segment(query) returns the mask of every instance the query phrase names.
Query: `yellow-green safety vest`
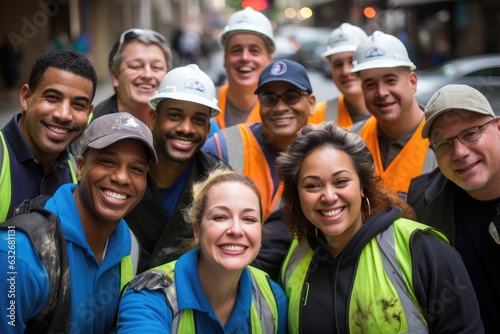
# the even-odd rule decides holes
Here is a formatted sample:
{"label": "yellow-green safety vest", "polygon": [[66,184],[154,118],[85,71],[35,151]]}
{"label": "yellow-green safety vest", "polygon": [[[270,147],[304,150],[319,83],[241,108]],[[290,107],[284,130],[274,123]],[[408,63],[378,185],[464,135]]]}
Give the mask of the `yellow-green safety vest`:
{"label": "yellow-green safety vest", "polygon": [[[427,323],[422,315],[420,306],[414,294],[410,245],[410,238],[413,233],[418,230],[430,233],[448,242],[448,238],[442,233],[426,225],[408,219],[400,218],[393,223],[389,228],[376,236],[364,247],[360,255],[357,265],[349,301],[348,320],[349,333],[428,333]],[[301,296],[307,292],[306,278],[313,256],[313,251],[307,242],[300,244],[294,239],[282,268],[281,278],[286,294],[289,299],[288,316],[288,328],[291,333],[299,333],[300,310],[302,306]]]}
{"label": "yellow-green safety vest", "polygon": [[[277,333],[278,327],[278,312],[274,294],[269,282],[269,276],[261,270],[250,266],[248,266],[252,283],[252,301],[250,313],[251,334],[272,333]],[[155,268],[153,270],[160,270],[166,273],[172,279],[173,283],[164,290],[169,305],[172,311],[173,318],[172,323],[172,334],[196,333],[196,326],[192,309],[179,310],[177,301],[177,297],[175,281],[175,274],[174,270],[176,261],[173,261]]]}

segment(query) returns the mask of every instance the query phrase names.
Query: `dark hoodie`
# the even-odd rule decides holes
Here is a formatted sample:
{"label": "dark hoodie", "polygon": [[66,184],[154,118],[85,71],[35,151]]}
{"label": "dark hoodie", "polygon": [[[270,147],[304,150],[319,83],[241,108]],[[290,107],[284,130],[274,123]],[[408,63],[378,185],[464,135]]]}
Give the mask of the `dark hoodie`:
{"label": "dark hoodie", "polygon": [[[428,325],[430,333],[482,333],[483,329],[480,319],[477,301],[468,276],[459,254],[448,244],[438,237],[420,231],[414,233],[409,241],[412,254],[413,282],[414,291]],[[348,305],[357,265],[361,252],[367,243],[389,227],[395,220],[401,217],[402,213],[400,209],[394,207],[389,210],[375,216],[366,222],[336,258],[332,257],[327,243],[321,232],[317,237],[309,236],[307,241],[315,252],[305,280],[309,287],[307,296],[303,296],[303,305],[300,311],[301,323],[301,333],[348,333]]]}

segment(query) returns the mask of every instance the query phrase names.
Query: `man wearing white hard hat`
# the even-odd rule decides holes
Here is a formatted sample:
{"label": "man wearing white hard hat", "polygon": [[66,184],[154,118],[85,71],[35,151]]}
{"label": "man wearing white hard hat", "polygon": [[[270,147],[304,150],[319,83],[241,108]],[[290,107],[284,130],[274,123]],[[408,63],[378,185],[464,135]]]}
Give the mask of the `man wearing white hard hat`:
{"label": "man wearing white hard hat", "polygon": [[193,238],[192,233],[186,226],[182,211],[191,201],[191,185],[202,178],[207,171],[217,166],[227,166],[222,160],[201,150],[210,132],[210,119],[220,113],[214,84],[207,74],[200,70],[197,65],[191,64],[186,66],[175,68],[168,72],[162,80],[158,90],[149,100],[149,104],[153,110],[150,112],[149,126],[153,134],[154,145],[158,158],[158,164],[150,166],[148,175],[146,192],[142,200],[125,219],[141,244],[141,256],[138,271],[142,271],[176,259],[182,254],[182,241]]}
{"label": "man wearing white hard hat", "polygon": [[260,74],[265,67],[272,61],[272,54],[275,49],[275,44],[272,24],[266,16],[250,7],[236,12],[229,17],[226,25],[219,35],[219,43],[224,51],[224,67],[226,71],[228,83],[222,86],[219,93],[219,107],[222,113],[214,118],[221,129],[240,123],[253,123],[261,121],[259,110],[260,106],[257,97],[254,93],[257,87]]}
{"label": "man wearing white hard hat", "polygon": [[497,318],[500,307],[500,286],[497,281],[500,276],[500,181],[500,119],[495,114],[485,96],[476,89],[466,85],[451,84],[443,87],[434,94],[426,105],[425,112],[426,121],[421,133],[423,138],[428,138],[440,168],[432,172],[412,179],[407,202],[414,207],[418,220],[428,225],[438,228],[449,236],[452,243],[460,254],[467,269],[478,299],[480,314],[486,333],[500,333],[500,323]]}
{"label": "man wearing white hard hat", "polygon": [[402,42],[394,36],[376,30],[372,35],[368,37],[359,45],[354,54],[353,68],[350,73],[355,73],[361,80],[364,99],[367,108],[374,117],[352,126],[351,131],[357,133],[366,141],[369,148],[374,157],[378,173],[381,177],[383,184],[389,187],[402,199],[406,200],[411,179],[424,173],[432,171],[437,165],[434,154],[429,148],[429,143],[420,136],[424,123],[424,114],[414,95],[417,87],[417,74],[413,71],[417,68],[409,58],[406,48]]}
{"label": "man wearing white hard hat", "polygon": [[350,73],[352,66],[354,52],[359,44],[367,37],[366,33],[359,27],[347,23],[343,23],[331,32],[328,42],[327,49],[322,56],[329,64],[333,81],[340,92],[339,96],[330,100],[317,103],[314,115],[309,123],[318,123],[328,120],[334,120],[339,126],[346,127],[350,127],[353,123],[364,120],[371,116],[364,102],[360,79],[356,76]]}

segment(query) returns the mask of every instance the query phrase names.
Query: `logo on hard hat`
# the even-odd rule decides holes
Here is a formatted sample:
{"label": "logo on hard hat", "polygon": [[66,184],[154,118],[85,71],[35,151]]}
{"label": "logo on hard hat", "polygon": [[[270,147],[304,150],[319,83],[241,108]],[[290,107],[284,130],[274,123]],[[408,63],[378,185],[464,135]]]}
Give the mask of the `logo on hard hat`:
{"label": "logo on hard hat", "polygon": [[235,23],[252,23],[253,21],[248,15],[244,14],[242,15],[235,20]]}
{"label": "logo on hard hat", "polygon": [[198,80],[192,79],[187,80],[184,85],[184,90],[193,90],[198,91],[202,93],[205,93],[206,90],[204,85],[200,82]]}
{"label": "logo on hard hat", "polygon": [[380,57],[385,57],[386,55],[386,51],[383,49],[377,47],[373,47],[369,49],[368,49],[365,54],[365,59],[375,58]]}
{"label": "logo on hard hat", "polygon": [[140,126],[136,119],[130,116],[131,115],[119,115],[115,120],[115,125],[111,127],[113,128],[111,129],[124,129],[141,133],[142,137],[143,136],[145,135],[143,134]]}
{"label": "logo on hard hat", "polygon": [[272,67],[270,71],[270,75],[276,75],[276,76],[284,74],[287,70],[287,67],[285,63],[283,62],[276,62]]}
{"label": "logo on hard hat", "polygon": [[331,42],[333,43],[331,44],[336,44],[344,42],[348,42],[349,40],[350,39],[346,36],[342,34],[341,34]]}

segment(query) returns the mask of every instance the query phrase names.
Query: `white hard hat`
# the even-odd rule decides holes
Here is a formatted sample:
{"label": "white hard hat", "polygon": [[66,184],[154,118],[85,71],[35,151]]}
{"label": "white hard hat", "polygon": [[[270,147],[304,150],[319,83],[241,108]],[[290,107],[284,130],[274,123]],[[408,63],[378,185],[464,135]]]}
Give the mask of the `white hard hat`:
{"label": "white hard hat", "polygon": [[396,37],[376,30],[372,35],[367,38],[359,45],[354,54],[353,67],[350,72],[353,73],[368,69],[380,68],[407,67],[414,71],[417,68],[409,58],[405,45]]}
{"label": "white hard hat", "polygon": [[332,31],[329,37],[327,49],[322,55],[323,59],[327,58],[331,55],[343,52],[355,51],[360,43],[368,36],[361,28],[355,26],[348,23],[343,23],[337,28]]}
{"label": "white hard hat", "polygon": [[244,9],[236,12],[230,16],[226,25],[222,31],[218,34],[218,42],[223,49],[230,36],[231,36],[235,33],[250,33],[257,34],[265,40],[267,46],[269,47],[270,53],[273,53],[275,49],[275,43],[272,24],[266,16],[260,12],[256,11],[249,6]]}
{"label": "white hard hat", "polygon": [[211,118],[217,115],[221,112],[218,106],[218,101],[216,97],[216,89],[214,84],[210,77],[205,73],[195,64],[190,64],[185,66],[175,68],[169,71],[162,80],[158,90],[149,100],[149,105],[156,110],[158,104],[165,99],[172,99],[196,103],[207,106],[211,109]]}

